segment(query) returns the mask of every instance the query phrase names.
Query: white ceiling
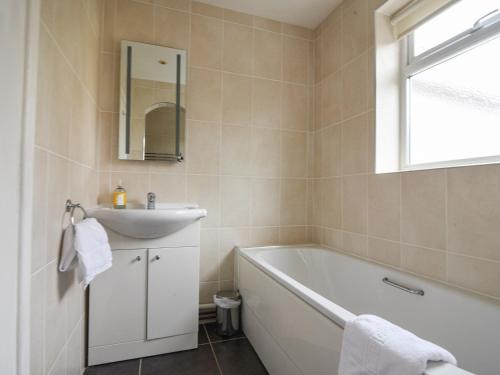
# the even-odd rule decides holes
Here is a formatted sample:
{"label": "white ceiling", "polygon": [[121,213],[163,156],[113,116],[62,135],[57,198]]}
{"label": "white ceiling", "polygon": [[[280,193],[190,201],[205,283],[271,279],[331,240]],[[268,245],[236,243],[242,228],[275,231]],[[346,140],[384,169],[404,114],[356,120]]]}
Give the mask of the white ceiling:
{"label": "white ceiling", "polygon": [[197,0],[199,1],[208,4],[233,10],[292,24],[301,26],[312,29],[316,28],[342,0]]}

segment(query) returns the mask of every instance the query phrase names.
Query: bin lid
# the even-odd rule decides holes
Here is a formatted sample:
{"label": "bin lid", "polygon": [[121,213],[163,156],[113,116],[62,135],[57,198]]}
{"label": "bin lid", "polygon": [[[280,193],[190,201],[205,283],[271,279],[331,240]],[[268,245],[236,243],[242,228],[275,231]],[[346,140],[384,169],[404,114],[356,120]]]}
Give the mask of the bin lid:
{"label": "bin lid", "polygon": [[233,300],[237,301],[241,299],[241,297],[238,291],[228,290],[224,290],[226,291],[220,291],[216,293],[216,298],[219,299],[226,299]]}

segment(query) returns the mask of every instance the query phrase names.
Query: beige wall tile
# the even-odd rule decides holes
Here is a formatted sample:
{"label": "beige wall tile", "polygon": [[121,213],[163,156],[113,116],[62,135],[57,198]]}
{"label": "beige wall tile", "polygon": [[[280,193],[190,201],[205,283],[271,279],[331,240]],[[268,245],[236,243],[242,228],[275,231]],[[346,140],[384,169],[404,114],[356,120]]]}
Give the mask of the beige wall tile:
{"label": "beige wall tile", "polygon": [[102,0],[103,6],[103,15],[101,31],[100,36],[100,51],[112,53],[114,49],[114,28],[115,22],[116,4],[116,0]]}
{"label": "beige wall tile", "polygon": [[500,283],[500,263],[473,258],[452,254],[448,254],[448,269],[447,267],[448,282],[484,294],[497,298],[500,298],[500,293],[498,286]]}
{"label": "beige wall tile", "polygon": [[368,247],[367,254],[368,258],[375,260],[375,261],[396,267],[399,267],[401,263],[401,257],[400,246],[399,242],[386,241],[386,240],[370,237],[368,239]]}
{"label": "beige wall tile", "polygon": [[57,49],[54,42],[50,37],[47,31],[42,26],[40,34],[40,58],[39,65],[44,68],[39,70],[38,81],[37,122],[35,143],[38,145],[48,148],[57,153],[62,155],[67,156],[69,151],[68,144],[71,112],[67,109],[71,108],[72,93],[71,89],[72,75],[69,65],[66,62],[64,58]]}
{"label": "beige wall tile", "polygon": [[45,369],[49,369],[55,362],[66,341],[66,329],[67,319],[65,294],[69,287],[70,277],[70,273],[60,273],[57,269],[57,262],[55,261],[47,266],[45,290],[45,328],[44,337],[45,359]]}
{"label": "beige wall tile", "polygon": [[219,18],[223,19],[223,9],[218,7],[213,6],[208,4],[202,3],[193,0],[192,5],[192,12],[195,13],[200,14],[211,17]]}
{"label": "beige wall tile", "polygon": [[340,72],[336,72],[323,81],[321,88],[321,95],[318,99],[321,106],[320,120],[321,127],[323,127],[337,123],[342,119],[342,99],[343,95],[342,86],[342,78]]}
{"label": "beige wall tile", "polygon": [[113,117],[110,112],[100,112],[99,115],[98,138],[97,143],[98,152],[98,156],[99,162],[98,161],[99,170],[104,171],[111,171],[111,163],[112,137]]}
{"label": "beige wall tile", "polygon": [[188,116],[192,119],[196,120],[215,121],[220,120],[221,114],[221,73],[213,71],[193,68],[190,71],[190,94],[189,109]]}
{"label": "beige wall tile", "polygon": [[442,170],[432,170],[430,171],[408,172],[402,174],[401,240],[406,243],[440,249],[444,249],[446,245],[445,224],[445,199],[446,181],[445,172]]}
{"label": "beige wall tile", "polygon": [[115,48],[119,49],[119,43],[123,40],[136,41],[146,43],[154,43],[154,6],[131,0],[120,0],[116,9],[115,28]]}
{"label": "beige wall tile", "polygon": [[318,133],[318,141],[320,144],[321,151],[320,158],[320,176],[325,177],[339,176],[341,173],[341,160],[342,155],[341,150],[342,150],[341,143],[342,127],[339,125],[335,126],[332,126],[325,129]]}
{"label": "beige wall tile", "polygon": [[303,178],[307,177],[307,134],[302,132],[297,132],[283,131],[281,134],[281,173],[282,177],[291,178]]}
{"label": "beige wall tile", "polygon": [[281,123],[281,106],[282,86],[282,82],[255,78],[253,81],[253,91],[252,104],[253,108],[252,113],[252,121],[254,125],[272,128],[279,128]]}
{"label": "beige wall tile", "polygon": [[71,142],[71,146],[69,149],[69,155],[72,160],[76,160],[87,166],[94,168],[96,163],[96,157],[95,153],[96,145],[97,119],[97,109],[94,101],[87,93],[83,86],[75,78],[73,81],[73,98],[71,108],[71,120],[70,139],[77,140],[76,142]]}
{"label": "beige wall tile", "polygon": [[306,86],[301,85],[284,83],[283,86],[282,109],[282,128],[290,130],[308,130],[308,90]]}
{"label": "beige wall tile", "polygon": [[353,254],[358,256],[367,257],[367,246],[368,248],[367,239],[366,235],[362,235],[355,233],[347,232],[343,231],[342,234],[342,250],[348,253]]}
{"label": "beige wall tile", "polygon": [[302,244],[307,243],[307,227],[303,226],[290,226],[286,227],[279,227],[279,238],[280,244],[285,245]]}
{"label": "beige wall tile", "polygon": [[220,135],[221,129],[218,124],[198,122],[199,121],[190,121],[188,124],[189,129],[188,136],[188,157],[186,161],[189,173],[193,173],[210,174],[214,175],[219,173],[220,155],[219,156],[220,142]]}
{"label": "beige wall tile", "polygon": [[308,41],[301,39],[289,37],[285,36],[283,46],[284,55],[283,62],[283,80],[296,83],[304,84],[308,84],[308,60],[309,46]]}
{"label": "beige wall tile", "polygon": [[227,227],[249,226],[250,193],[251,189],[250,178],[242,177],[223,176],[221,179],[221,225]]}
{"label": "beige wall tile", "polygon": [[224,22],[223,68],[227,71],[237,73],[248,74],[252,74],[253,48],[253,29],[245,26]]}
{"label": "beige wall tile", "polygon": [[157,5],[179,10],[188,11],[190,7],[190,0],[154,0],[154,3]]}
{"label": "beige wall tile", "polygon": [[326,229],[325,228],[323,238],[321,242],[324,246],[326,246],[330,248],[342,250],[342,232],[338,230]]}
{"label": "beige wall tile", "polygon": [[249,230],[242,228],[224,228],[220,230],[220,247],[219,251],[220,269],[220,280],[227,280],[232,282],[234,275],[234,264],[235,248],[238,246],[247,246],[249,242]]}
{"label": "beige wall tile", "polygon": [[393,174],[382,174],[372,175],[368,177],[368,235],[379,237],[396,241],[400,240],[401,194],[401,176],[398,172]]}
{"label": "beige wall tile", "polygon": [[253,16],[248,14],[235,11],[227,9],[224,9],[224,14],[223,12],[224,20],[248,26],[253,26]]}
{"label": "beige wall tile", "polygon": [[63,227],[68,224],[63,222],[63,218],[65,214],[64,204],[69,195],[70,170],[69,162],[56,156],[49,155],[48,190],[46,231],[47,247],[47,262],[54,260],[59,254],[60,244]]}
{"label": "beige wall tile", "polygon": [[367,80],[366,53],[356,58],[342,69],[342,88],[343,94],[342,111],[342,115],[344,119],[348,118],[361,113],[367,109],[367,89],[366,91]]}
{"label": "beige wall tile", "polygon": [[188,13],[175,11],[174,10],[158,7],[155,12],[155,43],[173,48],[188,49],[189,45],[189,38],[190,18]]}
{"label": "beige wall tile", "polygon": [[251,215],[251,220],[250,222],[251,226],[278,226],[280,219],[280,179],[253,179],[251,183],[252,184],[251,193],[251,205],[250,209]]}
{"label": "beige wall tile", "polygon": [[[101,53],[100,58],[99,88],[100,95],[99,96],[99,106],[101,110],[106,111],[114,111],[116,107],[117,100],[114,98],[118,95],[115,89],[114,76],[115,78],[114,70],[115,56],[109,53]],[[115,69],[119,69],[118,65]]]}
{"label": "beige wall tile", "polygon": [[365,175],[356,175],[352,176],[345,176],[342,181],[342,228],[347,231],[366,234],[367,217],[367,179]]}
{"label": "beige wall tile", "polygon": [[368,2],[365,0],[354,0],[346,2],[341,5],[343,18],[342,23],[342,61],[345,63],[351,60],[363,52],[368,46]]}
{"label": "beige wall tile", "polygon": [[283,48],[282,47],[283,39],[282,35],[275,33],[257,29],[254,31],[255,37],[255,52],[253,68],[255,76],[278,80],[282,79]]}
{"label": "beige wall tile", "polygon": [[207,67],[209,68],[220,69],[222,65],[223,31],[223,22],[220,20],[196,15],[192,15],[191,20],[191,42],[189,54],[190,61],[193,66]]}
{"label": "beige wall tile", "polygon": [[298,37],[309,40],[312,39],[312,30],[299,26],[283,23],[283,30],[282,28],[283,33],[292,36]]}
{"label": "beige wall tile", "polygon": [[251,129],[247,127],[237,126],[222,126],[221,167],[222,174],[226,174],[244,176],[250,175],[252,161],[249,157],[251,150],[251,142],[249,142],[251,135]]}
{"label": "beige wall tile", "polygon": [[213,295],[217,293],[219,290],[219,283],[217,282],[200,282],[199,298],[200,304],[208,304],[213,303]]}
{"label": "beige wall tile", "polygon": [[[342,38],[341,29],[341,22],[334,22],[325,30],[321,39],[320,39],[322,51],[321,57],[322,71],[321,77],[326,77],[340,69],[342,64],[341,55]],[[340,12],[339,7],[337,12]]]}
{"label": "beige wall tile", "polygon": [[279,33],[281,33],[282,29],[282,25],[281,22],[261,17],[255,16],[254,17],[254,25],[257,29],[258,28]]}
{"label": "beige wall tile", "polygon": [[282,225],[305,225],[306,221],[306,202],[307,184],[305,179],[283,179],[281,184],[280,223]]}
{"label": "beige wall tile", "polygon": [[252,81],[252,79],[248,77],[225,73],[223,75],[223,122],[230,124],[235,124],[246,125],[250,124],[251,118]]}
{"label": "beige wall tile", "polygon": [[500,235],[499,231],[500,225],[499,211],[500,207],[500,165],[495,165],[469,167],[448,169],[448,249],[453,252],[500,261]]}
{"label": "beige wall tile", "polygon": [[340,178],[330,178],[321,180],[321,195],[320,204],[322,217],[321,221],[321,225],[330,228],[341,228],[342,218],[341,216],[342,212],[341,200],[342,196],[342,182]]}
{"label": "beige wall tile", "polygon": [[250,229],[250,238],[249,242],[250,246],[266,246],[275,245],[279,244],[279,227],[254,227]]}
{"label": "beige wall tile", "polygon": [[152,173],[151,177],[150,187],[150,191],[155,193],[157,198],[157,202],[161,203],[165,203],[186,202],[186,180],[184,175],[153,174]]}
{"label": "beige wall tile", "polygon": [[279,177],[281,165],[280,164],[280,141],[281,133],[279,130],[263,128],[253,128],[251,131],[251,173],[253,176],[264,177]]}
{"label": "beige wall tile", "polygon": [[202,227],[215,227],[219,225],[220,219],[220,205],[219,176],[210,176],[188,175],[187,182],[187,200],[190,202],[194,202],[199,204],[199,206],[205,208],[207,211],[207,217],[202,220]]}
{"label": "beige wall tile", "polygon": [[342,170],[343,174],[367,173],[367,162],[368,158],[367,153],[367,122],[366,115],[362,115],[346,121],[342,125]]}
{"label": "beige wall tile", "polygon": [[201,229],[200,252],[200,281],[202,282],[219,281],[219,261],[218,257],[219,249],[219,238],[217,229]]}
{"label": "beige wall tile", "polygon": [[402,244],[401,247],[401,267],[405,270],[438,280],[446,281],[446,253],[442,251],[439,251]]}

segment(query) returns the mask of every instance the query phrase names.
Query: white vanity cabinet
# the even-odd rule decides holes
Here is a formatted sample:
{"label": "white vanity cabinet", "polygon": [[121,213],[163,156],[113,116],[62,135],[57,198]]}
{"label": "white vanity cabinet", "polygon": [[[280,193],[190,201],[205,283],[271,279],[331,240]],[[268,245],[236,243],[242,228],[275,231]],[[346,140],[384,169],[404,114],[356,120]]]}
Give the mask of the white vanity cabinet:
{"label": "white vanity cabinet", "polygon": [[90,285],[89,302],[89,338],[88,359],[89,365],[93,365],[196,348],[197,344],[199,300],[199,259],[200,223],[198,221],[166,237],[149,240],[129,238],[108,230],[113,258],[113,266],[94,280]]}

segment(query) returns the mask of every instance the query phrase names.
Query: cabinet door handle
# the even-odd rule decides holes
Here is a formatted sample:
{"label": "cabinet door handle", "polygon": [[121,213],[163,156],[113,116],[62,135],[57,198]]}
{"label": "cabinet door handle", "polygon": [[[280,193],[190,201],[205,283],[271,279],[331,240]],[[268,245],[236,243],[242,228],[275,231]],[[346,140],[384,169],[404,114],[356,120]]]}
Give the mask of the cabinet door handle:
{"label": "cabinet door handle", "polygon": [[157,255],[153,258],[156,260],[160,260],[160,256],[158,255]]}
{"label": "cabinet door handle", "polygon": [[135,261],[141,261],[142,257],[141,259],[141,256],[137,256],[135,259]]}

